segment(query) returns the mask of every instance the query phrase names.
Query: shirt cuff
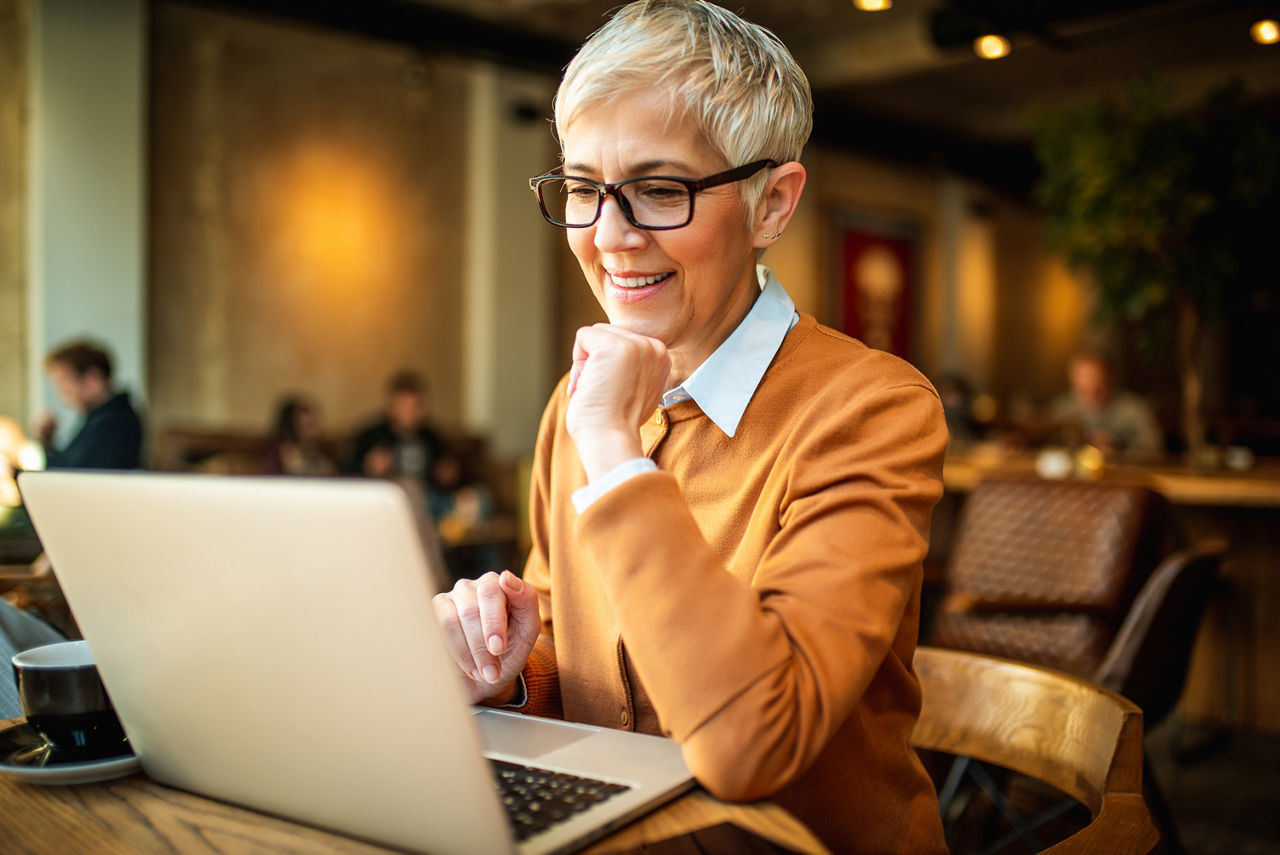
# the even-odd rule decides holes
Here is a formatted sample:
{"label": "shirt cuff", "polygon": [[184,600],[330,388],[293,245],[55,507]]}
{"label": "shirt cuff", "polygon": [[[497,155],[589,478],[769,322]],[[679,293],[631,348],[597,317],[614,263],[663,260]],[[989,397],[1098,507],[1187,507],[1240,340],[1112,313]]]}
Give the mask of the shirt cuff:
{"label": "shirt cuff", "polygon": [[574,491],[571,498],[577,512],[581,515],[596,501],[616,487],[636,476],[648,472],[657,471],[657,465],[652,459],[645,457],[637,457],[619,463],[596,481]]}
{"label": "shirt cuff", "polygon": [[508,703],[501,705],[501,708],[521,709],[528,703],[528,693],[523,674],[518,674],[516,682],[515,693]]}

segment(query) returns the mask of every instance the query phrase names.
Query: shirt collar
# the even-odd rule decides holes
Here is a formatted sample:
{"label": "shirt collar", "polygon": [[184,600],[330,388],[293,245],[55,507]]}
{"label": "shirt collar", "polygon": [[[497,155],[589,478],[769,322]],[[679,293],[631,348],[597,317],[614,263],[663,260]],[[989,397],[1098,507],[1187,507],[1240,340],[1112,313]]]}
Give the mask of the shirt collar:
{"label": "shirt collar", "polygon": [[664,406],[691,399],[728,437],[733,437],[747,406],[788,332],[798,319],[793,302],[770,269],[758,264],[755,271],[762,292],[744,319],[723,343],[680,386],[665,393],[663,399]]}

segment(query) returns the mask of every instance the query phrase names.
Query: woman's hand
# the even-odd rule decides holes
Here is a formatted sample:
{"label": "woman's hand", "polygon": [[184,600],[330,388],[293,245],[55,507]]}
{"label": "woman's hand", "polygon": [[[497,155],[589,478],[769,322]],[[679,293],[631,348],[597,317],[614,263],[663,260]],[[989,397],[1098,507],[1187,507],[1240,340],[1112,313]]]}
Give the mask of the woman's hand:
{"label": "woman's hand", "polygon": [[608,324],[598,324],[578,330],[573,349],[573,360],[568,389],[570,400],[566,412],[566,426],[575,443],[589,480],[593,480],[623,461],[642,455],[638,428],[660,403],[671,369],[671,359],[663,342]]}
{"label": "woman's hand", "polygon": [[471,703],[504,704],[514,695],[516,677],[520,674],[538,637],[541,625],[537,595],[533,588],[508,570],[500,574],[489,572],[476,580],[464,579],[458,581],[450,592],[438,594],[432,599],[437,618],[444,631],[449,649],[467,683]]}

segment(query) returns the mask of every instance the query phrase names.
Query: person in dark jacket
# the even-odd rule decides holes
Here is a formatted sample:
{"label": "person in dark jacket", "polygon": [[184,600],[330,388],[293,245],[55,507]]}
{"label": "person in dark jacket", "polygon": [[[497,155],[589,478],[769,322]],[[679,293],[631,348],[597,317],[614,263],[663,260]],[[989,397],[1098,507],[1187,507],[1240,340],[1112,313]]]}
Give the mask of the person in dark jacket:
{"label": "person in dark jacket", "polygon": [[76,435],[62,449],[55,446],[56,420],[51,414],[44,417],[36,427],[46,454],[46,467],[52,468],[134,469],[140,467],[143,429],[127,393],[115,391],[112,381],[112,362],[107,352],[97,345],[86,341],[76,341],[58,348],[47,356],[45,366],[49,379],[59,397],[64,403],[83,414],[83,421]]}
{"label": "person in dark jacket", "polygon": [[434,463],[440,454],[442,446],[441,438],[428,424],[428,387],[425,378],[416,372],[405,370],[393,375],[388,385],[384,416],[357,435],[347,469],[353,474],[404,479],[421,484],[424,490],[428,488]]}

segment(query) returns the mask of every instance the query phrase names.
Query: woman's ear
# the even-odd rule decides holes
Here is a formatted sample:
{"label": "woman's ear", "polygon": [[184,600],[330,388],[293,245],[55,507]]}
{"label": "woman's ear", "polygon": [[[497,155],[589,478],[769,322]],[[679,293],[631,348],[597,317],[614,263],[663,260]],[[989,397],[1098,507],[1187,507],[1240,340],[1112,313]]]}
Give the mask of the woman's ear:
{"label": "woman's ear", "polygon": [[807,177],[806,169],[799,162],[790,161],[773,168],[764,188],[754,224],[753,245],[760,250],[773,245],[785,230],[801,198]]}

